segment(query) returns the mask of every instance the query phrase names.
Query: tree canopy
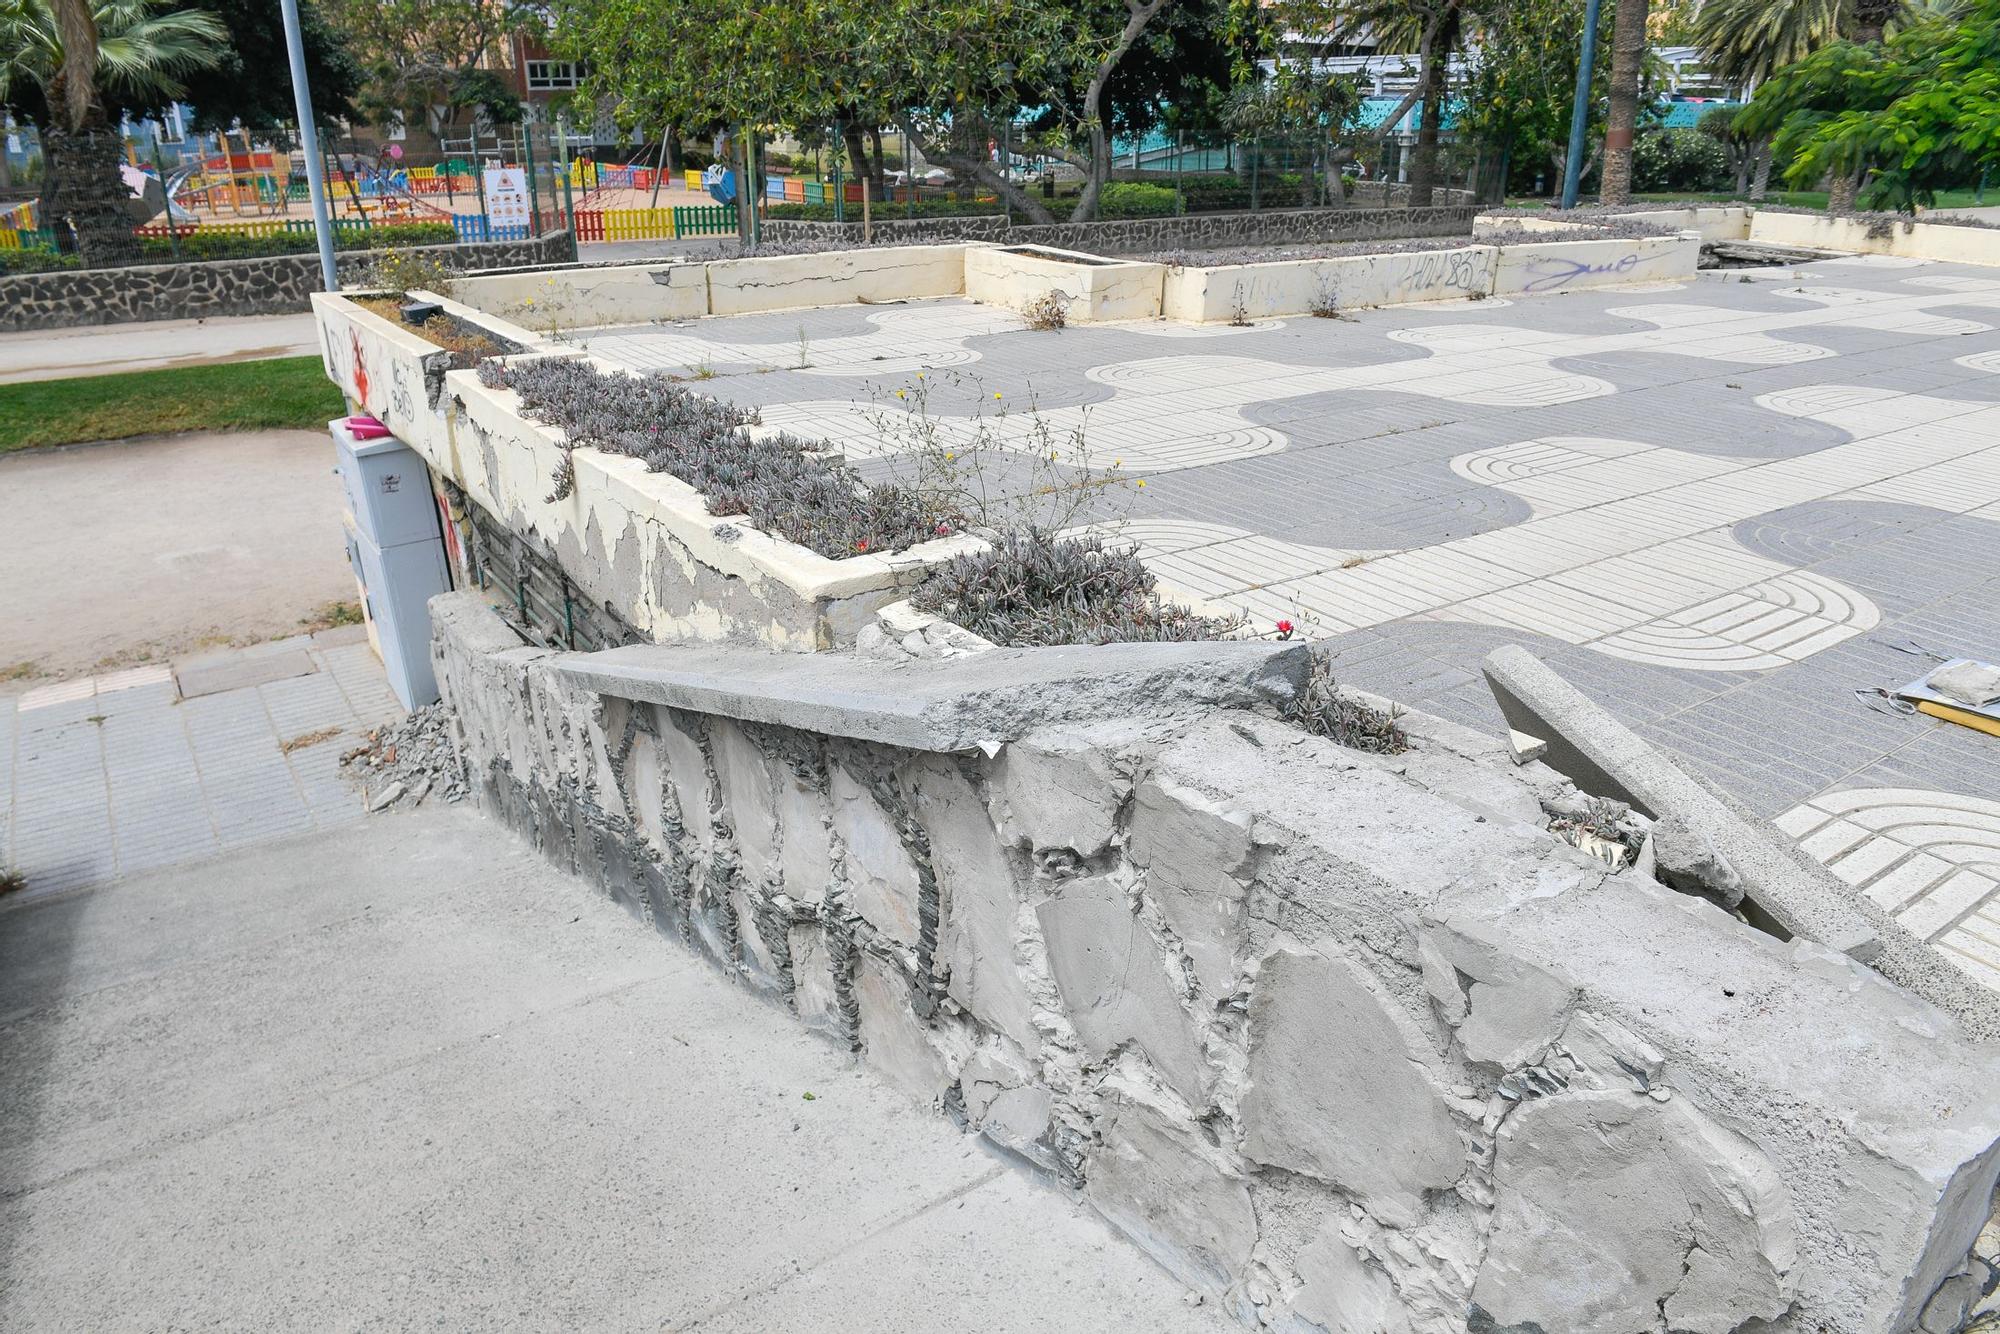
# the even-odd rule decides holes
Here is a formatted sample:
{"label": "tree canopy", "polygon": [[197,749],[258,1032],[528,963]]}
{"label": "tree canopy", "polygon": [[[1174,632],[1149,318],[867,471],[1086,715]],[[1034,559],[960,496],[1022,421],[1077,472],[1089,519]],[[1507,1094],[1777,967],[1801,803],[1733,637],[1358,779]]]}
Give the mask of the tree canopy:
{"label": "tree canopy", "polygon": [[1865,205],[1910,210],[1932,200],[1936,190],[1961,182],[1981,169],[2000,165],[2000,0],[1973,0],[1957,16],[1906,23],[1884,43],[1836,42],[1773,74],[1736,120],[1743,132],[1774,136],[1777,153],[1791,160],[1785,176],[1795,185],[1872,169],[1875,174],[1862,193]]}

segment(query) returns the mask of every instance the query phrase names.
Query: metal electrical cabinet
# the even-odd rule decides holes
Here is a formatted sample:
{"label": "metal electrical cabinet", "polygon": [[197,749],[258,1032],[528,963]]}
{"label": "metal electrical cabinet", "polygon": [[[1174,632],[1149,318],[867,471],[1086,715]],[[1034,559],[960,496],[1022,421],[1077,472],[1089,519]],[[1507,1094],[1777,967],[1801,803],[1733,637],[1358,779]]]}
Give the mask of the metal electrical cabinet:
{"label": "metal electrical cabinet", "polygon": [[414,709],[439,699],[430,654],[429,598],[451,589],[449,568],[427,467],[422,457],[391,435],[360,439],[345,418],[329,423],[338,454],[337,470],[345,488],[345,522],[349,560],[360,588],[371,640],[384,664],[391,688],[406,708]]}

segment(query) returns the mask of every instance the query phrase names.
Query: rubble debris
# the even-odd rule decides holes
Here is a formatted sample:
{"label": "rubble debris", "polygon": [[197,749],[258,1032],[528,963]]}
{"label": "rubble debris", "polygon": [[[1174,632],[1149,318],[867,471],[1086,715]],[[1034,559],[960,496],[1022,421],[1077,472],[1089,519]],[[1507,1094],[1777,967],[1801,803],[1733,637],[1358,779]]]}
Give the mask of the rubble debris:
{"label": "rubble debris", "polygon": [[457,753],[451,712],[443,703],[422,706],[397,722],[373,730],[362,745],[342,756],[342,765],[362,784],[371,813],[386,810],[399,805],[413,809],[434,793],[448,803],[460,802],[468,794],[463,765]]}

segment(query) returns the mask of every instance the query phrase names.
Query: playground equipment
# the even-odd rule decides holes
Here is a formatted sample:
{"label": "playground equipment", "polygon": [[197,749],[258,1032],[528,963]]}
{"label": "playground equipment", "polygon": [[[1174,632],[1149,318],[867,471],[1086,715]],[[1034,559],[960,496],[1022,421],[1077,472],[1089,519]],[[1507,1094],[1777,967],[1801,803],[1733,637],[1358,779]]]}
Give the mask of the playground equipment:
{"label": "playground equipment", "polygon": [[711,165],[703,171],[701,178],[703,187],[719,204],[730,205],[735,203],[737,196],[735,173],[718,163]]}

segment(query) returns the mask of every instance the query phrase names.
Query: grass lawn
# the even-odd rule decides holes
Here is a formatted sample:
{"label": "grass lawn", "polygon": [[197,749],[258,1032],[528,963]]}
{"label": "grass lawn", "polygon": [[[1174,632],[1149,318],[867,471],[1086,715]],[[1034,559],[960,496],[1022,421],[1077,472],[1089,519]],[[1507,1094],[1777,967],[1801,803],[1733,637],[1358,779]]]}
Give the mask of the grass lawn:
{"label": "grass lawn", "polygon": [[326,379],[319,358],[310,356],[0,385],[0,453],[32,447],[109,440],[160,433],[318,427],[346,410],[340,390]]}

